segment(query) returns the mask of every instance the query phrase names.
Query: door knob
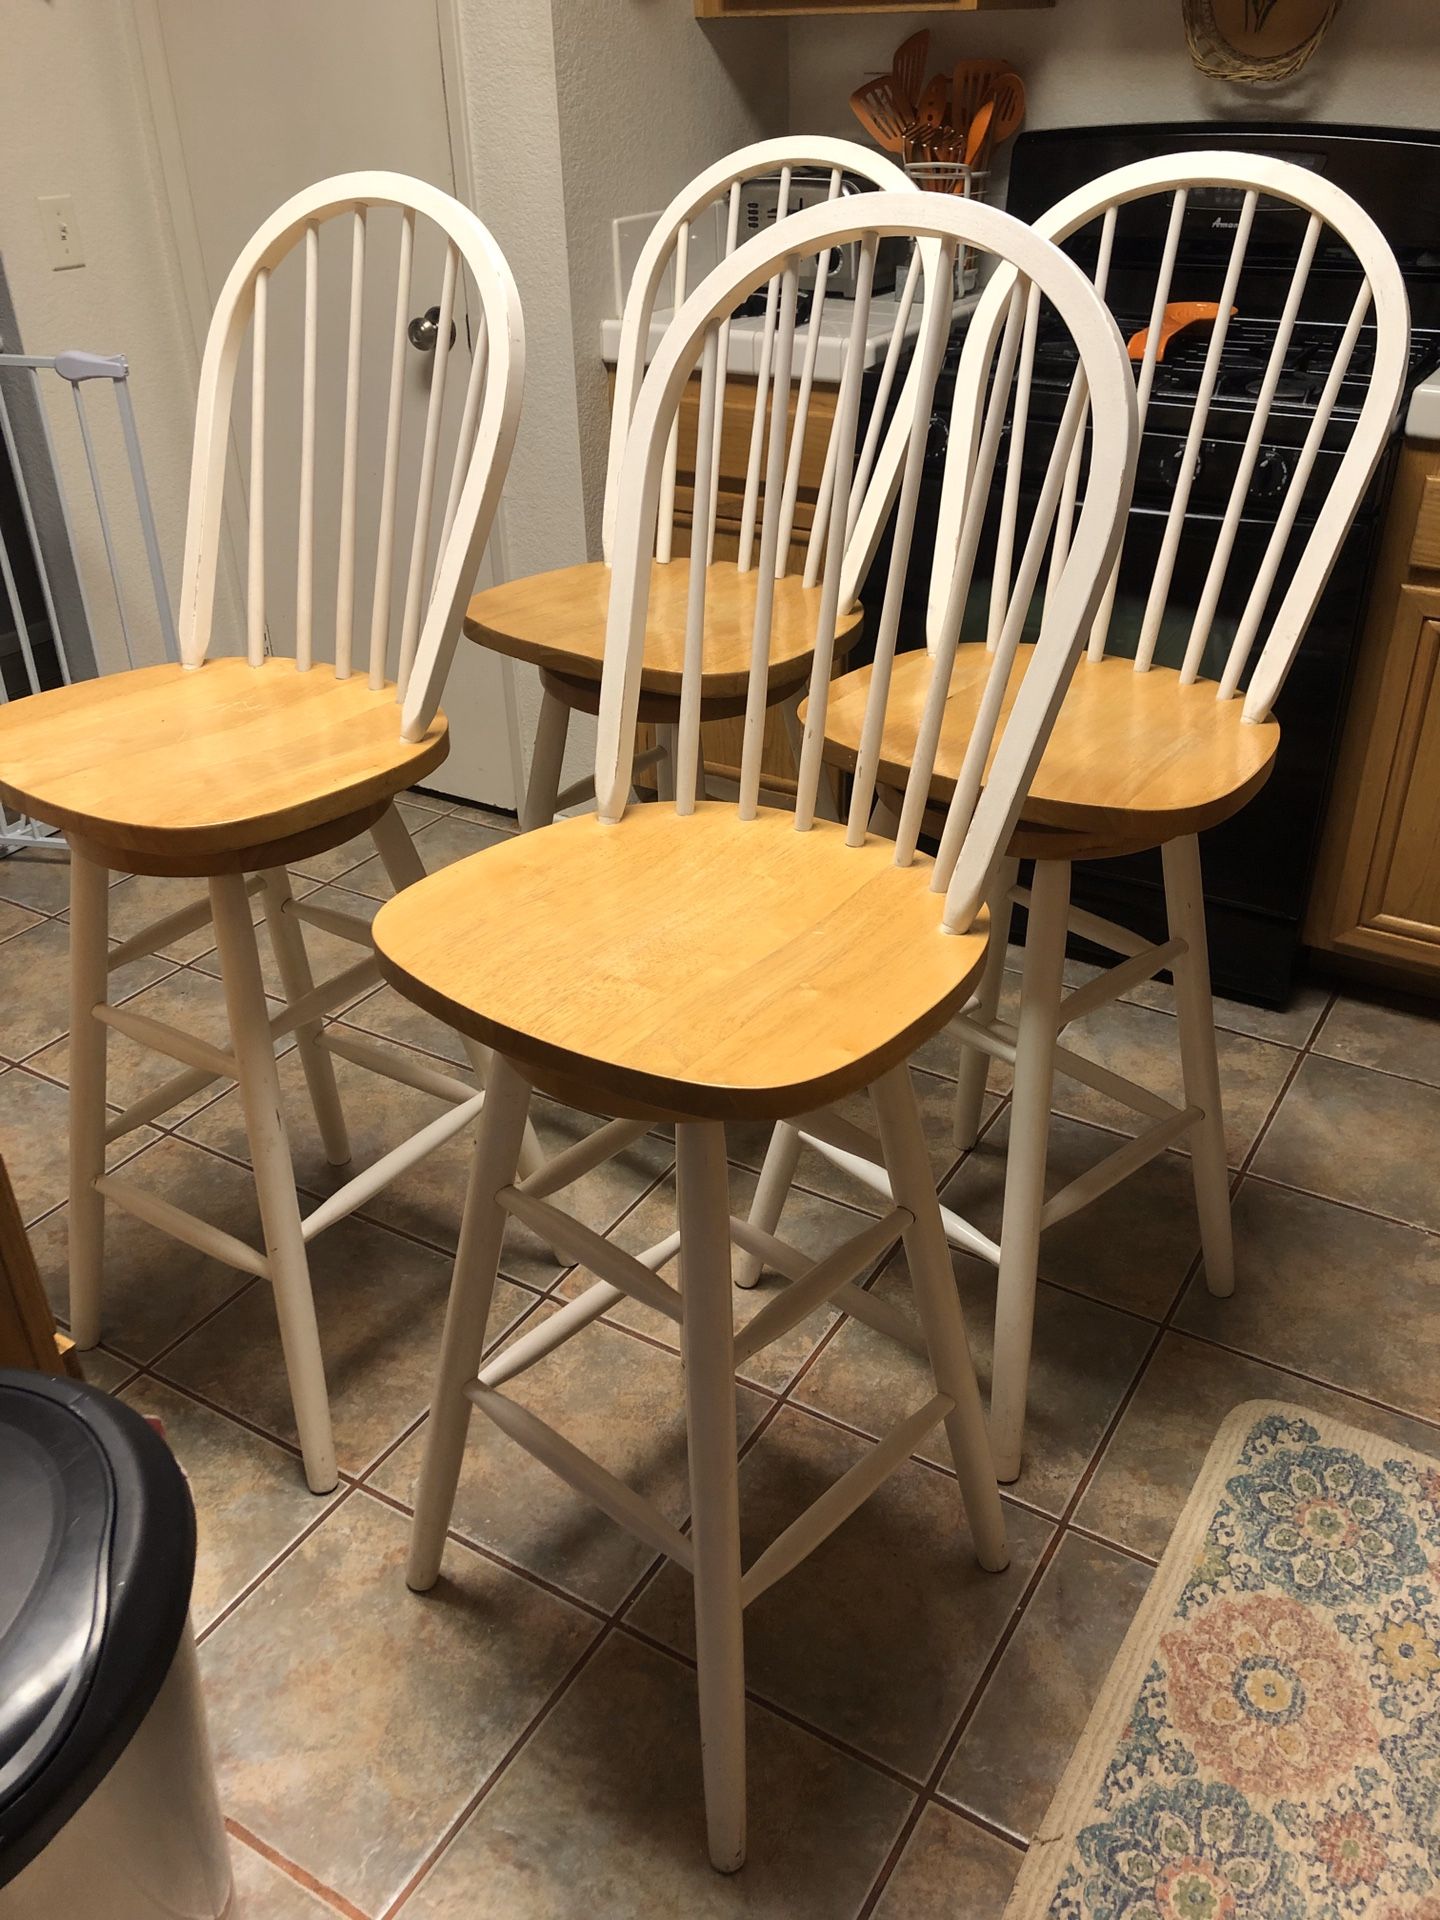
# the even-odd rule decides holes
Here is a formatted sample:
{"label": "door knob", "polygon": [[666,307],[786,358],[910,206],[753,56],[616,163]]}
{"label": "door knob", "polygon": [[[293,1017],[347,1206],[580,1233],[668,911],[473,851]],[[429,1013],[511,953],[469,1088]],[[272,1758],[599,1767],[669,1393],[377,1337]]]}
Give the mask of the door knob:
{"label": "door knob", "polygon": [[[431,306],[424,314],[415,316],[408,324],[407,333],[412,346],[422,352],[434,352],[439,332],[440,310],[438,306]],[[449,344],[453,347],[456,337],[456,328],[453,320],[450,327]]]}

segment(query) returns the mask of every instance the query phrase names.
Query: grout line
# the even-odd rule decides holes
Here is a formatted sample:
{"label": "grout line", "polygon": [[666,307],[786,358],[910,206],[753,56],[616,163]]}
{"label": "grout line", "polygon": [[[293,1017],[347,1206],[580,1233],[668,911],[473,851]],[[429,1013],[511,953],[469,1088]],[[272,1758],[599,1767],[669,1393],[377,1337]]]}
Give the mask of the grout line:
{"label": "grout line", "polygon": [[342,1895],[279,1851],[231,1816],[225,1816],[224,1826],[233,1839],[268,1862],[279,1871],[346,1920],[371,1920],[369,1916]]}
{"label": "grout line", "polygon": [[195,1635],[197,1647],[208,1641],[280,1567],[335,1513],[358,1491],[353,1483],[346,1483],[343,1477],[336,1495],[316,1496],[317,1501],[323,1501],[319,1512],[295,1534],[263,1569],[242,1587]]}

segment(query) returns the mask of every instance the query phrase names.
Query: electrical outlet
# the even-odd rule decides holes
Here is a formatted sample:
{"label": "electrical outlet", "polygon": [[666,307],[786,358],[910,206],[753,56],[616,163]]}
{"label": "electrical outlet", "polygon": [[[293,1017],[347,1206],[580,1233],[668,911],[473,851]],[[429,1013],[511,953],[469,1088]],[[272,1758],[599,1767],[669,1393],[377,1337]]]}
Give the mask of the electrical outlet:
{"label": "electrical outlet", "polygon": [[52,269],[61,270],[83,267],[84,260],[72,195],[37,196],[37,201]]}

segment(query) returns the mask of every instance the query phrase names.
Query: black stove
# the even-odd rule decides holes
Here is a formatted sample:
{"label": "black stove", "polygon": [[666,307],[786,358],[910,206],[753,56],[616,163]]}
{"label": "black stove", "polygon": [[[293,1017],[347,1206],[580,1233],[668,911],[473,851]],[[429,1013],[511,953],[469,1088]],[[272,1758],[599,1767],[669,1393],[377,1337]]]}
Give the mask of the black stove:
{"label": "black stove", "polygon": [[[1399,439],[1399,427],[1365,497],[1276,709],[1283,736],[1272,779],[1237,817],[1201,838],[1215,990],[1270,1004],[1282,1004],[1291,988],[1318,834]],[[1411,386],[1440,366],[1440,137],[1368,129],[1205,124],[1055,130],[1024,134],[1016,141],[1006,206],[1021,219],[1034,220],[1063,196],[1116,167],[1167,153],[1210,148],[1265,153],[1321,171],[1368,209],[1401,259],[1412,305]],[[1178,666],[1199,600],[1308,218],[1301,210],[1261,198],[1192,481],[1178,558],[1155,659]],[[1358,263],[1328,229],[1318,250],[1269,417],[1201,671],[1216,677],[1266,548],[1358,287]],[[1151,585],[1211,336],[1203,322],[1171,337],[1155,370],[1106,651],[1132,653]],[[1120,210],[1106,297],[1127,340],[1147,325],[1171,198],[1158,194]],[[1173,301],[1215,299],[1233,239],[1240,193],[1221,187],[1192,189],[1170,296]],[[1158,854],[1076,865],[1075,901],[1153,938],[1164,935],[1163,891]],[[1271,601],[1276,607],[1364,397],[1374,338],[1362,332],[1334,408]],[[1058,419],[1074,368],[1074,346],[1058,325],[1041,326],[1030,410],[1032,422]],[[935,512],[958,334],[937,392],[924,511]],[[1027,435],[1021,482],[1022,519],[1038,490],[1049,450],[1043,432]],[[902,644],[923,644],[924,582],[913,569]],[[987,584],[977,573],[965,637],[983,638]],[[1067,249],[1092,272],[1098,224],[1068,242]],[[931,550],[917,530],[915,553]]]}

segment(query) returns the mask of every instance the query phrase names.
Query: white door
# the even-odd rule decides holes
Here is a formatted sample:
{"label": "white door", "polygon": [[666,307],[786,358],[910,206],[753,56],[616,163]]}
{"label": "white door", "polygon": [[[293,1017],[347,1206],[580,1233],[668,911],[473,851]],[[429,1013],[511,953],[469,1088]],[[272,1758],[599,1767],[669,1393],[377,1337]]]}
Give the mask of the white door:
{"label": "white door", "polygon": [[[448,117],[440,0],[162,0],[143,0],[137,11],[157,120],[174,128],[166,157],[172,203],[193,228],[205,317],[240,249],[264,218],[298,189],[329,175],[356,169],[395,169],[455,192],[455,159]],[[508,663],[461,641],[444,701],[452,732],[452,753],[429,782],[441,791],[503,807],[516,806],[514,708]],[[270,419],[285,418],[284,396],[301,392],[299,278],[280,269],[272,287],[268,347]],[[296,467],[274,444],[267,458],[267,571],[272,582],[294,577],[294,543],[284,530],[296,525]],[[348,253],[348,235],[337,221],[322,231],[319,379],[322,391],[344,381],[347,315],[341,302],[325,303],[326,248]],[[378,486],[388,381],[387,353],[376,350],[361,362],[367,389],[360,415],[374,445],[361,447],[360,470]],[[413,348],[406,365],[406,450],[417,461],[434,356]],[[338,524],[339,458],[316,468],[317,556],[326,526]],[[334,579],[317,563],[315,585],[316,653],[326,658],[333,619]],[[393,296],[372,275],[365,308],[367,342],[390,338]],[[417,313],[439,301],[439,244],[430,259],[418,246],[412,283]],[[291,651],[280,595],[266,592],[275,651]],[[234,439],[241,487],[248,453],[241,395]],[[495,576],[491,553],[477,585]]]}

